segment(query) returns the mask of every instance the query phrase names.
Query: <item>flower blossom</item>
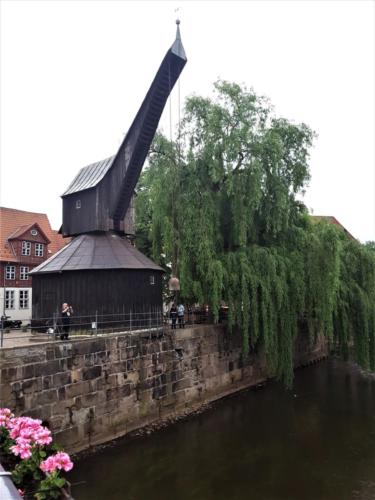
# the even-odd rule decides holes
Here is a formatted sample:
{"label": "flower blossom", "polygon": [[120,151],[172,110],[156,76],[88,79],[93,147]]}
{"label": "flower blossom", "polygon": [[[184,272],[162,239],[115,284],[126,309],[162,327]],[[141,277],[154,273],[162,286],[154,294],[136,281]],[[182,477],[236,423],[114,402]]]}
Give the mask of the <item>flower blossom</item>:
{"label": "flower blossom", "polygon": [[27,439],[20,437],[18,437],[16,441],[17,444],[10,447],[10,449],[14,455],[18,456],[22,459],[26,459],[31,457],[31,447],[30,443]]}
{"label": "flower blossom", "polygon": [[10,419],[14,417],[14,415],[9,408],[0,408],[0,427],[3,427],[8,428],[10,421]]}
{"label": "flower blossom", "polygon": [[9,424],[10,432],[10,438],[15,439],[18,437],[22,437],[26,439],[32,439],[33,434],[37,432],[42,428],[41,424],[41,420],[37,419],[33,419],[29,417],[15,417],[17,418],[12,418]]}
{"label": "flower blossom", "polygon": [[70,471],[73,467],[73,464],[71,460],[69,455],[63,452],[59,452],[49,457],[40,464],[40,468],[43,472],[48,473],[52,473],[57,469],[66,471]]}
{"label": "flower blossom", "polygon": [[35,433],[34,433],[33,437],[36,444],[41,445],[46,445],[51,443],[52,441],[51,433],[49,429],[42,427],[40,427],[42,428]]}

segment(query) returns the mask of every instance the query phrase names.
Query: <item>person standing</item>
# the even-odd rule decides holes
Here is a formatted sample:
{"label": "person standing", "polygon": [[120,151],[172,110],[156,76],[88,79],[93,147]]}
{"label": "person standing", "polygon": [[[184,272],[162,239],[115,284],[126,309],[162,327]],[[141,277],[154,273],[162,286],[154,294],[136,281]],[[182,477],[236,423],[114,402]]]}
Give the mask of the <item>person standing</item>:
{"label": "person standing", "polygon": [[178,322],[179,328],[184,328],[184,313],[185,309],[183,303],[179,304],[177,308],[177,312]]}
{"label": "person standing", "polygon": [[61,340],[68,339],[69,335],[70,325],[71,316],[73,313],[73,308],[67,303],[63,303],[62,306],[61,316],[62,316],[63,333],[59,336]]}
{"label": "person standing", "polygon": [[177,309],[175,303],[173,303],[171,309],[170,309],[171,327],[172,329],[176,329],[177,315]]}

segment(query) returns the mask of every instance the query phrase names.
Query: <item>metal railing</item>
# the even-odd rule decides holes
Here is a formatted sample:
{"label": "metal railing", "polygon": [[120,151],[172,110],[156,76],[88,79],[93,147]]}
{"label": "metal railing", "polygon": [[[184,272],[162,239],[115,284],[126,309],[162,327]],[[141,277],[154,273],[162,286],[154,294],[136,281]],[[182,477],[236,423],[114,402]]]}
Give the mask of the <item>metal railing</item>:
{"label": "metal railing", "polygon": [[5,471],[0,463],[0,496],[1,500],[23,500],[12,480],[11,473]]}
{"label": "metal railing", "polygon": [[[5,327],[0,321],[0,348],[23,343],[27,343],[31,340],[46,340],[53,341],[64,340],[68,334],[68,338],[76,338],[120,332],[138,332],[142,331],[161,334],[167,330],[172,329],[172,323],[168,312],[163,313],[161,309],[155,308],[148,311],[130,311],[126,313],[119,313],[99,314],[96,310],[93,314],[85,315],[72,315],[69,319],[69,325],[65,324],[60,314],[56,312],[51,317],[33,318],[24,321],[20,328]],[[183,321],[176,320],[176,329],[194,325],[213,323],[213,317],[207,309],[198,309],[186,308]]]}

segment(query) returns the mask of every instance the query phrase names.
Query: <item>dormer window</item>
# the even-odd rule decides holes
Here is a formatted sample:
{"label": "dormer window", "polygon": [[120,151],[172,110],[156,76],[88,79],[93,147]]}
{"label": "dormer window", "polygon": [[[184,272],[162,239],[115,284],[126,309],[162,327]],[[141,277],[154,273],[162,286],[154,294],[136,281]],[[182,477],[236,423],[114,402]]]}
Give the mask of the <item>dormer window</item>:
{"label": "dormer window", "polygon": [[35,256],[40,257],[42,257],[44,254],[44,244],[40,243],[36,243],[35,246]]}
{"label": "dormer window", "polygon": [[77,201],[76,199],[76,203],[75,205],[76,209],[80,209],[81,207],[81,201],[79,198]]}
{"label": "dormer window", "polygon": [[31,255],[31,242],[26,241],[22,241],[22,248],[21,253],[23,256],[27,256]]}

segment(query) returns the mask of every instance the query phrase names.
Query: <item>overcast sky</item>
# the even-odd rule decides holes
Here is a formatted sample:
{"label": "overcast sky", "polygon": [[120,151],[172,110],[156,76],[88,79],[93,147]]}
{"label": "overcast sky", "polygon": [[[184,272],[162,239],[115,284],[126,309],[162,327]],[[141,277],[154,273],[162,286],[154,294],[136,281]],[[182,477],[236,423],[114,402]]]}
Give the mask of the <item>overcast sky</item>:
{"label": "overcast sky", "polygon": [[[375,10],[373,1],[282,1],[139,2],[121,1],[15,1],[1,0],[1,206],[47,213],[54,228],[61,226],[61,195],[80,168],[115,153],[142,101],[165,53],[175,38],[175,16],[181,17],[181,34],[188,60],[181,78],[181,98],[193,93],[207,95],[212,92],[212,83],[219,78],[246,84],[258,93],[269,97],[277,114],[299,123],[304,121],[319,134],[311,154],[311,179],[304,201],[315,215],[333,215],[360,241],[375,240],[375,210],[374,141],[375,131],[374,76],[375,56],[374,52]],[[169,135],[169,110],[168,105],[159,125]],[[178,114],[178,99],[175,91],[172,96],[172,114],[175,121]]]}

